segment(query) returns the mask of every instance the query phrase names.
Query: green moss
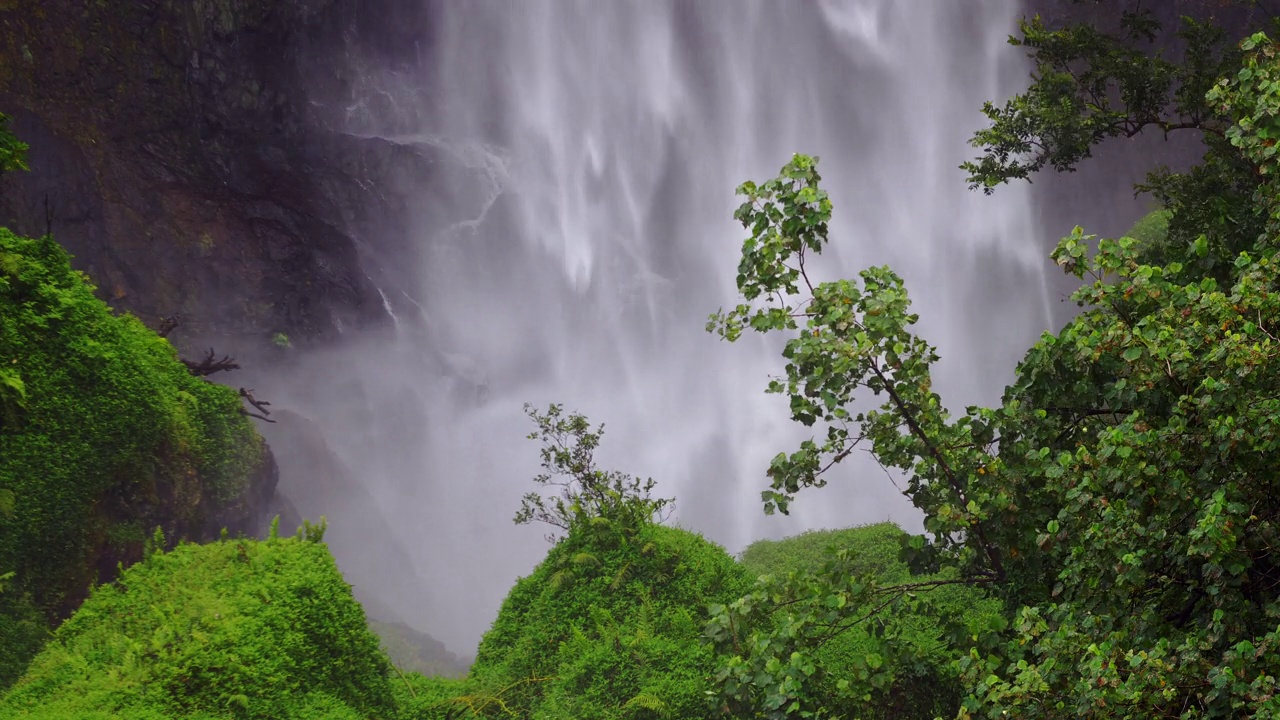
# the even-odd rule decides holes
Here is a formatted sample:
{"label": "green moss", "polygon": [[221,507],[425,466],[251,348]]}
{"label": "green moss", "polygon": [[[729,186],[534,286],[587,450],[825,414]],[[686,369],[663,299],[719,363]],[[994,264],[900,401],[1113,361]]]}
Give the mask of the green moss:
{"label": "green moss", "polygon": [[50,633],[46,617],[25,597],[12,592],[0,592],[0,656],[0,668],[22,669],[50,637]]}
{"label": "green moss", "polygon": [[519,581],[508,596],[492,628],[483,639],[472,672],[466,704],[496,718],[508,710],[523,718],[617,718],[648,717],[653,712],[680,719],[706,715],[705,679],[713,670],[713,656],[700,640],[708,604],[733,600],[745,592],[750,579],[723,549],[691,532],[646,523],[632,535],[576,526],[531,575]]}
{"label": "green moss", "polygon": [[478,716],[471,710],[483,707],[493,699],[493,695],[478,690],[478,683],[466,678],[430,677],[415,673],[409,673],[392,679],[392,686],[400,716],[406,720],[473,720]]}
{"label": "green moss", "polygon": [[[0,521],[0,572],[15,571],[14,592],[26,598],[52,620],[69,610],[85,593],[98,571],[115,567],[113,548],[137,542],[139,529],[163,522],[172,537],[197,534],[224,508],[237,504],[264,455],[263,443],[242,413],[236,392],[189,375],[170,344],[132,317],[115,315],[96,297],[84,276],[71,270],[66,253],[53,240],[22,238],[0,228],[0,363],[8,392],[0,395],[0,490],[13,495],[13,517]],[[0,665],[0,688],[11,682],[22,666]],[[0,646],[12,642],[0,625]]]}
{"label": "green moss", "polygon": [[98,587],[37,657],[26,674],[0,701],[0,718],[154,717],[159,718],[348,718],[389,717],[394,710],[386,657],[365,625],[365,618],[324,545],[297,538],[278,538],[265,541],[229,540],[201,546],[186,544],[169,553],[158,553],[125,571],[115,584]]}

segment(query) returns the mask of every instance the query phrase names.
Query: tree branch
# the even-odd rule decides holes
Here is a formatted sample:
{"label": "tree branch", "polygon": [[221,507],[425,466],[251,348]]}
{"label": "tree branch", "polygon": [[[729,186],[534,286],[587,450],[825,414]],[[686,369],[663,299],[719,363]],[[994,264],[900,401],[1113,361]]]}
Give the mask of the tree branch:
{"label": "tree branch", "polygon": [[[910,431],[925,447],[941,469],[949,484],[959,500],[962,507],[967,507],[968,501],[966,494],[954,471],[937,446],[919,424],[915,416],[908,408],[894,387],[890,378],[884,374],[877,363],[872,362],[870,366],[872,371],[884,385],[887,394]],[[1004,580],[1006,575],[999,554],[986,535],[982,522],[979,520],[974,523],[974,530],[991,565],[992,570],[1000,581]]]}
{"label": "tree branch", "polygon": [[267,408],[271,403],[267,401],[261,401],[256,399],[253,395],[253,389],[246,389],[241,387],[238,394],[261,414],[254,413],[247,410],[241,409],[242,414],[271,423],[276,423],[276,421],[269,418],[270,412]]}
{"label": "tree branch", "polygon": [[225,355],[221,358],[217,358],[214,351],[211,347],[204,358],[200,362],[184,359],[180,360],[193,375],[204,377],[218,372],[235,370],[241,367],[229,356]]}

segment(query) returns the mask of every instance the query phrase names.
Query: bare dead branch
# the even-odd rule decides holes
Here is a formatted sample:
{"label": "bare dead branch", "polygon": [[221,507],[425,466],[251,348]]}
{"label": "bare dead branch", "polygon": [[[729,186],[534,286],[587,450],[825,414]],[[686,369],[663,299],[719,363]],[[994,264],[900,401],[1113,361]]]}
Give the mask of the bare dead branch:
{"label": "bare dead branch", "polygon": [[204,377],[218,372],[235,370],[241,367],[232,357],[225,355],[219,359],[211,347],[204,358],[198,362],[185,359],[181,360],[193,375]]}
{"label": "bare dead branch", "polygon": [[239,390],[239,396],[252,406],[259,413],[255,413],[242,409],[241,412],[246,415],[252,417],[271,423],[277,422],[269,418],[270,412],[267,408],[271,403],[267,401],[258,400],[253,395],[253,390],[241,387]]}

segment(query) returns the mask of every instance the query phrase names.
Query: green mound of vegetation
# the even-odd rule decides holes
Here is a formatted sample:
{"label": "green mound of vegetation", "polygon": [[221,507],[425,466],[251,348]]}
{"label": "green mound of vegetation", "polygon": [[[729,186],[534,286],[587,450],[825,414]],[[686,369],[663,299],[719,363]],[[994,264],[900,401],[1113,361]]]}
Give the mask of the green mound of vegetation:
{"label": "green mound of vegetation", "polygon": [[31,664],[29,671],[0,701],[0,718],[299,718],[386,718],[395,714],[387,662],[359,607],[314,528],[304,537],[221,541],[206,545],[182,544],[169,553],[156,553],[123,572],[117,583],[98,587]]}
{"label": "green mound of vegetation", "polygon": [[[914,575],[899,555],[910,536],[891,522],[865,526],[808,532],[787,539],[755,541],[742,552],[741,563],[753,575],[762,576],[757,590],[792,595],[800,605],[813,602],[807,594],[825,573],[857,578],[882,586],[921,585],[915,596],[886,614],[875,627],[855,622],[825,637],[813,655],[813,664],[807,679],[813,701],[838,717],[931,719],[953,713],[964,692],[958,670],[951,665],[956,645],[965,638],[1003,626],[1002,605],[979,589],[961,584],[933,586],[929,585],[955,577],[954,573]],[[885,672],[885,679],[872,693],[852,693],[840,682],[871,670]],[[772,631],[795,620],[783,610],[759,618]]]}
{"label": "green mound of vegetation", "polygon": [[[649,523],[630,535],[607,528],[574,528],[531,575],[519,581],[508,596],[494,625],[481,644],[471,677],[522,717],[630,718],[635,717],[699,717],[706,713],[705,678],[713,669],[714,656],[700,641],[708,603],[725,602],[741,595],[748,586],[745,573],[722,548],[691,532]],[[480,707],[487,698],[482,691],[471,698]]]}
{"label": "green mound of vegetation", "polygon": [[908,574],[906,566],[899,558],[905,532],[891,521],[877,524],[834,530],[814,530],[780,540],[762,540],[752,543],[741,553],[740,562],[754,576],[769,574],[782,575],[797,571],[819,572],[840,550],[847,551],[854,566],[861,572],[895,576]]}
{"label": "green mound of vegetation", "polygon": [[566,532],[532,574],[516,583],[479,648],[471,673],[464,681],[425,683],[415,706],[422,709],[419,717],[593,718],[704,717],[708,711],[705,689],[716,658],[701,639],[709,603],[727,602],[749,589],[748,575],[723,549],[694,533],[656,523],[671,501],[648,497],[654,483],[595,468],[593,455],[603,428],[592,429],[582,415],[564,415],[554,404],[545,415],[528,411],[540,428],[531,438],[544,440],[543,473],[535,481],[562,489],[557,497],[527,496],[516,522],[541,521]]}
{"label": "green mound of vegetation", "polygon": [[65,616],[79,603],[95,580],[110,577],[118,562],[139,559],[148,528],[163,524],[171,538],[208,537],[229,521],[245,517],[244,493],[266,457],[263,443],[241,410],[236,392],[190,375],[170,344],[133,317],[115,315],[94,293],[86,277],[71,269],[67,253],[50,238],[29,239],[0,228],[0,500],[0,574],[12,574],[0,599],[0,688],[14,680],[46,634],[34,617],[43,614],[47,624]]}

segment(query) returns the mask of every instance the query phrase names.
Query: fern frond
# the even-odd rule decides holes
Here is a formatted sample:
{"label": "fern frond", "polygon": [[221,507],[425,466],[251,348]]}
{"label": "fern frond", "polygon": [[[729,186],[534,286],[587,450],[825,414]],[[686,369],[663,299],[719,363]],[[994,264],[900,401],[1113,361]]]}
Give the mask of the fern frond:
{"label": "fern frond", "polygon": [[627,562],[619,569],[609,586],[609,589],[615,591],[622,587],[629,577],[632,564],[631,562]]}
{"label": "fern frond", "polygon": [[642,693],[638,694],[625,703],[623,707],[624,710],[640,711],[640,716],[647,714],[655,715],[660,718],[664,719],[669,717],[669,709],[667,704],[660,698],[650,693]]}

